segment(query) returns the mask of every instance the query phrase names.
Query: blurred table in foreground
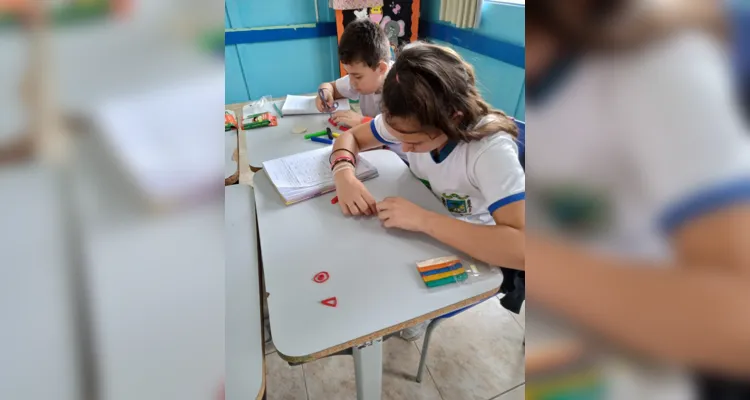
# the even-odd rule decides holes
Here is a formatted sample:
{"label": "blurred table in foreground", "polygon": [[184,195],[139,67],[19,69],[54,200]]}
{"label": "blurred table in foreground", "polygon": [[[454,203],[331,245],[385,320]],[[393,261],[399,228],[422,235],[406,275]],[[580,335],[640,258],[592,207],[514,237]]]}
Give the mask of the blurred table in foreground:
{"label": "blurred table in foreground", "polygon": [[260,286],[254,194],[252,187],[245,185],[233,185],[225,188],[226,294],[226,356],[227,360],[226,399],[244,399],[261,398],[265,390],[265,375]]}

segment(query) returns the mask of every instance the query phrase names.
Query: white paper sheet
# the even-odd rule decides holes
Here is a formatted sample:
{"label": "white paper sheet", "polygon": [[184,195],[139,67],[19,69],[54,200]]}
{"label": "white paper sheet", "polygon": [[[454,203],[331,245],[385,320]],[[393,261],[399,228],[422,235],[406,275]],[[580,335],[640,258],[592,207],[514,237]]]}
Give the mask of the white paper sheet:
{"label": "white paper sheet", "polygon": [[[287,203],[293,203],[327,191],[333,187],[333,178],[328,160],[331,152],[331,145],[318,149],[264,162],[263,167],[269,178]],[[364,159],[359,159],[356,170],[357,177],[364,180],[377,176],[377,169]]]}
{"label": "white paper sheet", "polygon": [[[96,120],[113,153],[147,196],[156,201],[171,201],[189,198],[197,193],[203,192],[219,183],[216,179],[222,169],[222,143],[217,135],[218,127],[216,120],[217,104],[222,104],[222,92],[215,87],[221,87],[224,78],[222,73],[206,77],[197,77],[191,81],[174,83],[153,91],[107,101],[94,111]],[[180,125],[180,115],[190,113],[190,126]]]}
{"label": "white paper sheet", "polygon": [[[308,96],[288,95],[282,108],[282,113],[285,115],[321,114],[323,114],[317,110],[315,103],[316,96]],[[335,101],[338,105],[336,111],[343,111],[350,110],[348,99],[340,99]]]}

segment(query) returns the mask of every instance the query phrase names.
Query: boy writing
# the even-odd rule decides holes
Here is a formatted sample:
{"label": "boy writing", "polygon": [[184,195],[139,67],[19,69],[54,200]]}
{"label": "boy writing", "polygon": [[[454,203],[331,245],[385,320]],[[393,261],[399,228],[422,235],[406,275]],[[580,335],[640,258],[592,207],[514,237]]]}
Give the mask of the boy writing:
{"label": "boy writing", "polygon": [[[324,82],[318,88],[323,91],[327,105],[332,106],[335,99],[348,98],[354,100],[359,100],[362,114],[352,111],[338,111],[333,114],[333,121],[337,123],[352,127],[364,122],[364,117],[374,117],[380,113],[380,105],[381,95],[384,79],[392,64],[389,43],[384,31],[376,24],[366,18],[349,23],[341,37],[338,53],[340,60],[348,74],[333,82]],[[317,97],[316,104],[319,111],[324,112],[328,109],[321,99]]]}

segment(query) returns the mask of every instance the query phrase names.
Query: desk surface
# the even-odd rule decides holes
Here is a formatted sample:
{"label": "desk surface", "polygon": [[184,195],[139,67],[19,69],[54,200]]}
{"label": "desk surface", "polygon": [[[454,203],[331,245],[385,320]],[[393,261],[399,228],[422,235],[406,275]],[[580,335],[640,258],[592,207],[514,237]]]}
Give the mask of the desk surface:
{"label": "desk surface", "polygon": [[0,398],[9,399],[17,398],[75,400],[83,397],[83,389],[79,383],[83,375],[78,368],[76,326],[73,317],[75,311],[73,304],[72,266],[69,262],[70,251],[66,246],[67,220],[58,200],[56,180],[59,175],[46,170],[34,161],[23,165],[13,166],[3,165],[0,169],[0,194],[3,204],[0,214],[0,252],[3,266],[0,270],[0,313],[3,325],[0,344],[0,353],[6,369],[0,376]]}
{"label": "desk surface", "polygon": [[[254,177],[255,192],[271,328],[277,350],[288,362],[304,362],[354,346],[455,309],[480,301],[495,294],[502,282],[502,275],[498,269],[486,269],[477,280],[466,284],[427,289],[416,270],[415,261],[453,254],[454,250],[422,234],[384,229],[377,218],[347,218],[342,215],[338,206],[330,204],[331,194],[286,207],[263,171]],[[377,200],[391,195],[404,197],[432,211],[448,214],[439,200],[413,176],[398,156],[389,151],[378,150],[361,154],[378,168],[380,176],[364,183]],[[328,271],[331,279],[321,284],[313,282],[313,276],[320,271]],[[334,308],[322,305],[321,300],[336,296],[339,304]]]}
{"label": "desk surface", "polygon": [[226,391],[226,399],[241,399],[261,398],[264,390],[264,374],[261,305],[255,212],[255,204],[252,187],[244,185],[233,185],[225,188],[226,291],[226,358],[227,362]]}
{"label": "desk surface", "polygon": [[[294,127],[307,127],[306,133],[318,132],[330,126],[335,133],[336,128],[328,123],[329,114],[321,114],[319,115],[306,115],[286,116],[278,119],[278,125],[274,127],[267,127],[241,131],[245,136],[247,152],[247,160],[250,166],[256,168],[262,168],[262,162],[306,151],[317,149],[325,145],[304,139],[304,134],[293,134]],[[281,110],[283,101],[275,101]],[[275,111],[270,111],[275,115]]]}

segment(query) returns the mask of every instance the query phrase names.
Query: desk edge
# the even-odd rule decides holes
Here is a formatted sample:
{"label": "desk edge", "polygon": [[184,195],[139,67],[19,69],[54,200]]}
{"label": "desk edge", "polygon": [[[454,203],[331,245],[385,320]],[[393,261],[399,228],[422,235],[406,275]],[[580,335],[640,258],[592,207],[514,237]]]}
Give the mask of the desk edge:
{"label": "desk edge", "polygon": [[440,316],[459,309],[464,308],[490,298],[499,292],[500,286],[494,289],[462,301],[410,320],[372,333],[362,337],[304,356],[288,356],[284,354],[277,348],[278,355],[284,360],[290,363],[299,364],[316,360],[341,351],[350,348],[361,345],[373,340],[384,337],[391,333],[397,332],[405,328]]}

